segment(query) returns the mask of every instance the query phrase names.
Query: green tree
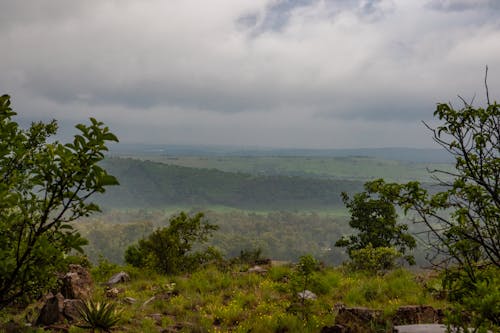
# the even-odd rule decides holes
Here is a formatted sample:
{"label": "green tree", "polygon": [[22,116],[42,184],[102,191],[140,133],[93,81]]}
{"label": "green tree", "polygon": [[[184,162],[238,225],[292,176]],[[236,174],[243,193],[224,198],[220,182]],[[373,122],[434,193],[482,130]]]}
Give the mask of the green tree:
{"label": "green tree", "polygon": [[141,239],[138,244],[130,246],[125,253],[125,261],[130,264],[137,267],[150,267],[163,273],[168,274],[175,273],[192,269],[198,265],[211,259],[218,256],[216,252],[210,248],[204,252],[200,252],[192,251],[194,245],[198,245],[207,241],[214,231],[219,228],[215,225],[211,224],[204,220],[204,214],[200,213],[190,216],[184,212],[170,218],[168,227],[158,229],[151,234],[146,238]]}
{"label": "green tree", "polygon": [[319,270],[320,264],[313,256],[308,254],[309,255],[304,255],[299,258],[299,261],[296,267],[296,274],[298,275],[300,292],[299,291],[300,307],[300,311],[302,315],[303,320],[308,321],[310,312],[310,303],[308,299],[306,294],[311,283],[313,278],[314,273]]}
{"label": "green tree", "polygon": [[[434,250],[430,261],[445,272],[444,282],[452,299],[465,307],[472,314],[476,327],[490,323],[500,325],[500,308],[491,306],[493,296],[495,304],[500,304],[500,290],[493,277],[500,273],[500,105],[495,102],[489,103],[489,96],[487,108],[476,108],[463,100],[464,106],[458,110],[449,104],[439,103],[434,114],[442,123],[435,128],[428,127],[432,132],[434,141],[455,158],[455,170],[451,172],[436,170],[432,171],[439,190],[430,191],[417,182],[410,182],[405,184],[387,183],[379,179],[366,185],[374,192],[391,199],[395,203],[399,205],[418,223],[423,223],[427,230],[426,242]],[[489,289],[487,298],[483,297],[486,285]]]}
{"label": "green tree", "polygon": [[388,198],[405,209],[406,214],[412,212],[415,222],[424,223],[428,229],[430,246],[436,250],[434,264],[444,268],[459,265],[474,280],[479,267],[490,266],[500,267],[500,104],[494,103],[485,108],[474,108],[466,103],[463,109],[457,110],[447,104],[438,104],[435,115],[445,123],[432,130],[434,140],[455,157],[455,172],[432,170],[440,190],[431,192],[415,181],[404,184],[389,183],[379,180],[366,184],[371,190]]}
{"label": "green tree", "polygon": [[[359,231],[356,235],[352,235],[348,237],[344,236],[334,244],[338,247],[346,247],[349,255],[352,259],[355,252],[367,248],[394,248],[403,255],[409,250],[415,248],[416,244],[414,237],[407,232],[408,228],[407,224],[398,224],[397,221],[398,216],[393,203],[386,196],[375,193],[369,186],[365,186],[365,191],[354,195],[351,200],[346,193],[342,193],[342,197],[345,205],[348,209],[351,216],[349,224],[352,228]],[[404,258],[410,265],[415,263],[413,255],[405,255]]]}
{"label": "green tree", "polygon": [[89,126],[80,124],[75,127],[80,131],[71,143],[48,142],[49,137],[57,133],[57,124],[55,120],[48,123],[32,123],[28,129],[22,129],[12,118],[17,114],[11,109],[9,96],[3,94],[0,98],[0,289],[0,309],[21,298],[28,300],[39,295],[55,282],[55,272],[61,269],[64,256],[72,250],[81,251],[86,242],[73,228],[70,222],[98,210],[98,206],[86,200],[96,193],[105,192],[105,186],[118,184],[117,180],[97,165],[104,157],[103,152],[107,150],[105,141],[118,141],[115,135],[110,132],[106,126],[92,118]]}

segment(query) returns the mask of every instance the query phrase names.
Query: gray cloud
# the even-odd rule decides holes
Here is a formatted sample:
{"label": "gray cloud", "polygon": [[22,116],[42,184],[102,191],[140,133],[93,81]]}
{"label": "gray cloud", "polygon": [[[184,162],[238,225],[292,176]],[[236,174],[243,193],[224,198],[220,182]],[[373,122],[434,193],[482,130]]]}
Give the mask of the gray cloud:
{"label": "gray cloud", "polygon": [[482,10],[500,10],[500,2],[496,0],[432,0],[427,4],[428,8],[441,11],[447,11],[454,12]]}
{"label": "gray cloud", "polygon": [[104,120],[118,131],[124,141],[163,141],[171,143],[231,143],[255,145],[345,146],[390,145],[390,140],[403,132],[407,145],[426,145],[428,133],[420,127],[420,119],[430,119],[436,102],[453,100],[458,93],[467,98],[477,93],[477,102],[484,100],[482,83],[485,63],[490,65],[490,95],[498,96],[500,86],[500,41],[500,26],[487,8],[497,9],[495,3],[487,1],[443,1],[395,0],[257,0],[251,1],[217,0],[208,7],[195,0],[173,1],[88,1],[74,2],[41,0],[32,6],[26,1],[0,1],[0,43],[3,47],[0,65],[0,92],[9,92],[15,97],[14,104],[26,119],[57,118],[65,124],[80,121],[90,116]]}

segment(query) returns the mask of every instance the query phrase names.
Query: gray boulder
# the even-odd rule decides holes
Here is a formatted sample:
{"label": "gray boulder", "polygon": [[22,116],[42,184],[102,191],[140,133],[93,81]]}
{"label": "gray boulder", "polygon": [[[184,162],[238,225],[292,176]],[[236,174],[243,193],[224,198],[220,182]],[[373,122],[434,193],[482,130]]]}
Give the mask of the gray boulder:
{"label": "gray boulder", "polygon": [[130,277],[129,274],[123,271],[120,272],[115,274],[108,280],[106,284],[109,286],[119,283],[122,283],[130,281]]}

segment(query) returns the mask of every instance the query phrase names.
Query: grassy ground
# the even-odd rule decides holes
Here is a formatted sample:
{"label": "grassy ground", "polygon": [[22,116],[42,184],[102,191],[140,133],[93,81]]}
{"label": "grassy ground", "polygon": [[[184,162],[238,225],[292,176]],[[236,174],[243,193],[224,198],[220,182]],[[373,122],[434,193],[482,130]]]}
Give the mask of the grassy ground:
{"label": "grassy ground", "polygon": [[[223,269],[212,266],[204,268],[191,274],[174,276],[165,276],[124,267],[103,264],[93,269],[93,275],[97,282],[94,296],[96,300],[116,303],[121,312],[121,319],[115,331],[155,333],[162,329],[176,328],[183,332],[319,332],[321,327],[335,324],[336,307],[340,303],[350,306],[364,306],[377,309],[382,309],[388,321],[386,326],[378,330],[391,332],[390,317],[400,305],[431,305],[437,308],[446,306],[444,302],[435,299],[423,286],[421,278],[410,272],[401,269],[390,272],[383,276],[359,273],[346,273],[340,268],[327,268],[315,273],[306,288],[317,294],[317,300],[301,305],[297,297],[297,292],[303,289],[303,281],[298,276],[293,266],[272,266],[266,274],[247,273],[248,266],[240,265]],[[123,269],[131,274],[131,281],[117,286],[120,292],[117,298],[108,298],[99,283],[106,280],[113,273]],[[125,302],[126,296],[137,300],[132,305]],[[76,327],[71,327],[70,332],[87,332]]]}

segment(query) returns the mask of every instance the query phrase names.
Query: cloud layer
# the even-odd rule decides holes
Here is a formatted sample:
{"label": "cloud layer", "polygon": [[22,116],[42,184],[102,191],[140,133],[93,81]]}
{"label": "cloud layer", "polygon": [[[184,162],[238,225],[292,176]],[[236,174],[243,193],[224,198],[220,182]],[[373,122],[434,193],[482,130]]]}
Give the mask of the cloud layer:
{"label": "cloud layer", "polygon": [[215,0],[208,3],[192,0],[150,1],[112,0],[71,2],[60,0],[0,1],[0,44],[2,48],[0,67],[0,93],[12,94],[15,108],[24,120],[56,118],[65,123],[80,122],[91,116],[104,120],[125,142],[229,144],[298,147],[332,147],[431,146],[431,140],[419,120],[431,120],[435,102],[454,100],[457,93],[468,99],[475,95],[478,103],[484,102],[483,78],[485,64],[490,66],[490,95],[498,98],[500,90],[500,5],[494,0],[322,0]]}

